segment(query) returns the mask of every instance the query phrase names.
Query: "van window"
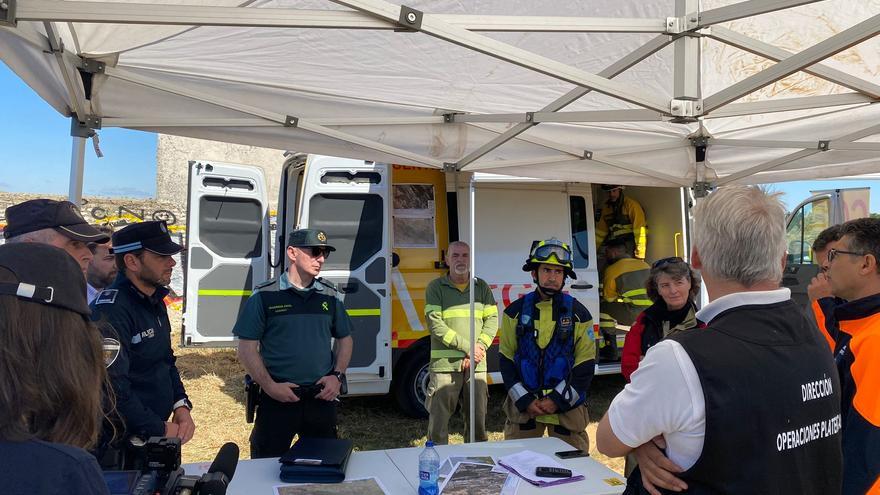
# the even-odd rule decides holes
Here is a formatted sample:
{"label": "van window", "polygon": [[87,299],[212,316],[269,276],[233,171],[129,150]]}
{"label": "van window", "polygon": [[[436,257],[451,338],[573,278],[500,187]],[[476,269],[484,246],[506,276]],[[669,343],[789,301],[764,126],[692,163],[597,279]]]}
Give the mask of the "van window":
{"label": "van window", "polygon": [[570,213],[572,244],[572,251],[574,268],[587,268],[589,264],[589,242],[587,228],[587,213],[586,202],[584,198],[580,196],[570,196]]}
{"label": "van window", "polygon": [[199,201],[199,240],[217,255],[228,258],[251,258],[260,257],[262,253],[262,209],[260,204],[257,200],[242,198],[232,198],[221,196],[202,196]]}
{"label": "van window", "polygon": [[831,226],[830,211],[830,200],[826,197],[803,205],[791,217],[786,232],[787,250],[788,248],[787,262],[794,264],[805,264],[816,263],[820,260],[813,260],[811,246],[820,232]]}
{"label": "van window", "polygon": [[436,248],[435,216],[436,210],[435,205],[434,186],[430,184],[398,184],[393,186],[393,209],[394,247],[401,247]]}
{"label": "van window", "polygon": [[309,228],[320,229],[327,233],[328,243],[337,249],[327,259],[323,267],[326,270],[355,270],[374,256],[382,248],[383,230],[383,209],[381,196],[373,194],[319,194],[312,197],[309,204]]}

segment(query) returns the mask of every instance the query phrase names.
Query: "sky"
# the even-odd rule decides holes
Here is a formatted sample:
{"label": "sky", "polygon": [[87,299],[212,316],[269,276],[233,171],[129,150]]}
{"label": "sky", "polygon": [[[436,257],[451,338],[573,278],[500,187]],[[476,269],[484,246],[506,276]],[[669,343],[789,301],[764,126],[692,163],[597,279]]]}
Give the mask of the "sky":
{"label": "sky", "polygon": [[[3,95],[4,123],[0,139],[0,191],[57,194],[67,194],[69,178],[71,149],[70,120],[60,115],[2,63],[0,63],[0,87]],[[95,156],[91,139],[87,143],[83,191],[85,195],[114,197],[151,198],[156,194],[156,134],[124,129],[109,128],[98,131],[103,158]],[[808,197],[811,190],[869,186],[872,190],[870,212],[880,212],[880,181],[831,180],[827,181],[803,181],[773,184],[772,189],[786,193],[783,198],[789,210]]]}

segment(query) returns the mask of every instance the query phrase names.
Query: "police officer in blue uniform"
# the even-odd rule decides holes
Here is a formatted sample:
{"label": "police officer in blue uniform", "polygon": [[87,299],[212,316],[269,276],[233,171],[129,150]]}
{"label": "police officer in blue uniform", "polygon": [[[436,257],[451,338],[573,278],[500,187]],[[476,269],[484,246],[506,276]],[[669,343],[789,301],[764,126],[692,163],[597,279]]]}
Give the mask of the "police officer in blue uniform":
{"label": "police officer in blue uniform", "polygon": [[[289,449],[294,436],[336,438],[336,402],[339,395],[345,392],[346,379],[345,375],[352,353],[351,323],[341,300],[337,299],[335,289],[317,277],[323,265],[334,248],[327,243],[326,233],[316,229],[299,229],[290,234],[286,253],[290,263],[289,269],[277,278],[260,285],[248,300],[232,332],[239,338],[238,356],[247,371],[261,389],[251,439],[251,458],[279,457]],[[335,338],[335,354],[330,347]]]}
{"label": "police officer in blue uniform", "polygon": [[173,242],[164,221],[150,221],[130,225],[113,234],[112,241],[118,272],[116,280],[98,295],[91,305],[92,315],[106,337],[118,339],[121,345],[120,355],[108,371],[116,398],[116,409],[122,420],[124,431],[123,440],[128,441],[133,436],[144,438],[155,436],[179,437],[183,444],[191,439],[196,428],[190,413],[192,407],[176,366],[170,338],[171,330],[164,299],[169,292],[168,285],[176,262],[172,257],[184,248]]}

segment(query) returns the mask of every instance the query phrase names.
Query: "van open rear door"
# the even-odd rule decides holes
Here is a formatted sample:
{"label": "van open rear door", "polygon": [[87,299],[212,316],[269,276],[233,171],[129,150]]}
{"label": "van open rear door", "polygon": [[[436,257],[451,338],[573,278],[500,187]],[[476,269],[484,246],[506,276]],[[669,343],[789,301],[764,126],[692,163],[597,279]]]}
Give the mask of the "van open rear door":
{"label": "van open rear door", "polygon": [[189,172],[188,224],[185,268],[186,272],[182,341],[184,345],[196,344],[233,345],[232,329],[238,316],[255,285],[267,279],[269,275],[269,238],[268,205],[265,182],[262,170],[256,167],[208,161],[191,161]]}
{"label": "van open rear door", "polygon": [[349,390],[350,394],[387,393],[391,377],[390,362],[390,335],[391,317],[389,268],[390,238],[388,194],[391,180],[391,171],[388,165],[357,160],[320,156],[310,156],[305,167],[305,185],[302,196],[301,227],[320,229],[327,233],[328,243],[336,248],[323,265],[321,277],[337,286],[353,325],[354,351],[348,370]]}

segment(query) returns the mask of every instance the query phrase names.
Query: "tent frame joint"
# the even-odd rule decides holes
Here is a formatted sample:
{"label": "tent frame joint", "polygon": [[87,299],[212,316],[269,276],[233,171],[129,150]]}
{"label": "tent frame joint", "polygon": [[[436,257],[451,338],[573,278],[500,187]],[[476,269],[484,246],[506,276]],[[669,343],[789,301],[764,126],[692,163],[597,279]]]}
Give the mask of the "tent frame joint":
{"label": "tent frame joint", "polygon": [[825,152],[830,150],[830,145],[831,141],[829,140],[819,140],[818,142],[817,149],[822,152]]}
{"label": "tent frame joint", "polygon": [[17,23],[16,12],[17,0],[0,0],[0,26],[16,27]]}
{"label": "tent frame joint", "polygon": [[694,31],[700,28],[700,17],[698,12],[694,12],[689,14],[678,17],[666,17],[666,23],[665,34],[672,35],[678,35],[690,31]]}
{"label": "tent frame joint", "polygon": [[401,5],[398,23],[408,31],[420,31],[424,15],[423,12],[404,5]]}
{"label": "tent frame joint", "polygon": [[589,150],[584,150],[583,155],[583,159],[588,160],[592,160],[593,158],[593,151]]}
{"label": "tent frame joint", "polygon": [[670,102],[670,116],[690,119],[694,119],[702,115],[703,109],[703,102],[700,98],[696,100],[679,98],[673,98]]}
{"label": "tent frame joint", "polygon": [[82,57],[81,62],[79,69],[84,72],[91,74],[103,74],[105,71],[106,63],[95,59],[91,59]]}
{"label": "tent frame joint", "polygon": [[285,118],[283,125],[285,127],[290,127],[295,128],[299,126],[299,118],[288,115],[286,115]]}
{"label": "tent frame joint", "polygon": [[87,115],[83,122],[75,115],[70,116],[71,124],[70,133],[71,137],[89,138],[95,135],[95,130],[101,129],[102,121],[101,117],[96,115]]}
{"label": "tent frame joint", "polygon": [[451,113],[444,113],[443,115],[444,123],[449,124],[455,123],[455,121],[456,115],[460,114],[459,113],[453,112],[449,112]]}
{"label": "tent frame joint", "polygon": [[458,166],[458,164],[454,162],[444,162],[443,165],[443,171],[446,172],[457,172],[459,171]]}
{"label": "tent frame joint", "polygon": [[692,186],[693,193],[695,198],[703,198],[707,196],[715,187],[713,183],[706,181],[695,181]]}

